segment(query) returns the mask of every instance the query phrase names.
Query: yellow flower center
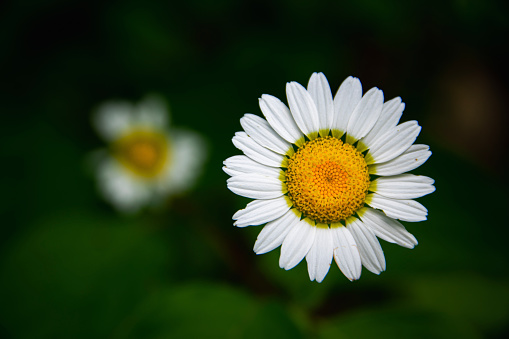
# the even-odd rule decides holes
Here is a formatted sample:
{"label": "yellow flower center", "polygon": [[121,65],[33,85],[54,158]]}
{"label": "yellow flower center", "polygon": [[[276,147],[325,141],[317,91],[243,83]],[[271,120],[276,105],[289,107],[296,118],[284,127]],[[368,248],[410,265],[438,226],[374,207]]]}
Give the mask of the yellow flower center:
{"label": "yellow flower center", "polygon": [[293,202],[295,207],[305,215],[317,222],[330,224],[344,220],[352,215],[363,206],[370,183],[370,179],[366,162],[362,154],[353,146],[334,137],[329,136],[318,138],[307,142],[289,159],[286,174],[286,183],[289,197]]}
{"label": "yellow flower center", "polygon": [[132,173],[139,176],[147,178],[152,178],[158,175],[164,167],[168,159],[168,142],[166,136],[158,132],[142,130],[135,130],[121,137],[113,143],[113,152],[118,161],[122,164]]}

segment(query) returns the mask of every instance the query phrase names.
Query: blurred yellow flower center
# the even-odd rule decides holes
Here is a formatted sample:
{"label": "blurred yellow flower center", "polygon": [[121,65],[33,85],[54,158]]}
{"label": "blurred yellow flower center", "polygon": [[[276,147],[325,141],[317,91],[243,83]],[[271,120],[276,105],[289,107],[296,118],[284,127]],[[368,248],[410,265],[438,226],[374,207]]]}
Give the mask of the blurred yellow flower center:
{"label": "blurred yellow flower center", "polygon": [[141,130],[136,130],[123,136],[113,143],[114,156],[130,171],[134,174],[140,176],[147,178],[152,178],[158,175],[163,169],[168,157],[168,144],[166,136],[158,132]]}
{"label": "blurred yellow flower center", "polygon": [[334,223],[345,219],[354,214],[354,212],[363,206],[370,183],[367,164],[363,156],[355,147],[336,138],[328,136],[315,139],[306,143],[289,159],[286,174],[286,181],[289,197],[293,202],[295,207],[309,218],[322,223]]}

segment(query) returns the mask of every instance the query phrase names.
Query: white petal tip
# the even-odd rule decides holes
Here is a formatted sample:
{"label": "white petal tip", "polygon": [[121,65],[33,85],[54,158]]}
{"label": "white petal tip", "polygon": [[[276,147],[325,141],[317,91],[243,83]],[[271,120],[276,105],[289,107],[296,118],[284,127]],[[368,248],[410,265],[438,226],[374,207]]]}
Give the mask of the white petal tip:
{"label": "white petal tip", "polygon": [[348,277],[346,278],[351,282],[353,282],[359,279],[359,277],[355,278],[354,276],[354,278]]}
{"label": "white petal tip", "polygon": [[244,223],[240,223],[237,221],[236,220],[233,224],[233,226],[241,228],[248,226],[248,225]]}
{"label": "white petal tip", "polygon": [[258,245],[257,247],[255,242],[255,248],[254,246],[253,250],[256,255],[259,255],[267,253],[268,252],[263,249],[265,248],[260,248]]}
{"label": "white petal tip", "polygon": [[406,248],[411,249],[412,249],[416,246],[414,244],[408,243],[401,243],[397,244],[399,245]]}
{"label": "white petal tip", "polygon": [[412,249],[416,246],[418,245],[418,241],[414,238],[413,239],[409,239],[410,242],[403,244],[399,244],[402,246],[406,248]]}
{"label": "white petal tip", "polygon": [[280,261],[280,268],[284,269],[285,270],[289,270],[295,267],[298,263],[291,263],[293,262],[285,263],[281,263]]}
{"label": "white petal tip", "polygon": [[318,283],[321,283],[324,279],[326,277],[321,277],[323,278],[317,278],[314,280]]}
{"label": "white petal tip", "polygon": [[356,275],[354,272],[346,272],[349,274],[344,274],[346,273],[342,271],[342,272],[348,280],[353,282],[354,281],[360,279],[361,273],[362,272],[358,272]]}

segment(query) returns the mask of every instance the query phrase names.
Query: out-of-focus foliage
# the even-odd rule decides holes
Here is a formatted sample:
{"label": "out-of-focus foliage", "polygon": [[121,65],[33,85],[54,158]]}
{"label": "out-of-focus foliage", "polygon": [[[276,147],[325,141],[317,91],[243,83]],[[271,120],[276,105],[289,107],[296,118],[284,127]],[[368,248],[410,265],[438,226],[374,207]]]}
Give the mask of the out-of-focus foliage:
{"label": "out-of-focus foliage", "polygon": [[[503,209],[509,204],[504,188],[504,151],[507,144],[508,56],[503,46],[508,37],[507,5],[496,1],[228,1],[56,1],[10,2],[0,4],[0,71],[1,151],[0,324],[1,338],[302,338],[503,338],[509,334],[508,228]],[[223,159],[238,153],[230,139],[240,129],[239,118],[246,112],[259,114],[257,98],[264,92],[285,99],[284,83],[294,80],[305,84],[313,71],[324,71],[334,91],[349,74],[360,78],[366,90],[375,85],[383,90],[386,100],[400,95],[406,104],[403,120],[417,119],[424,128],[417,142],[429,144],[434,155],[416,173],[434,177],[438,191],[419,200],[429,209],[429,221],[405,224],[420,242],[412,251],[382,241],[388,269],[378,277],[364,270],[360,280],[350,284],[334,265],[323,283],[309,282],[304,262],[289,272],[278,268],[279,250],[258,257],[251,251],[260,227],[233,228],[230,216],[249,201],[228,192],[221,167]],[[172,198],[161,210],[148,210],[136,216],[119,216],[97,193],[88,155],[103,144],[90,125],[90,114],[101,101],[118,98],[136,102],[148,93],[158,93],[169,101],[174,124],[198,131],[209,141],[210,159],[194,191]]]}

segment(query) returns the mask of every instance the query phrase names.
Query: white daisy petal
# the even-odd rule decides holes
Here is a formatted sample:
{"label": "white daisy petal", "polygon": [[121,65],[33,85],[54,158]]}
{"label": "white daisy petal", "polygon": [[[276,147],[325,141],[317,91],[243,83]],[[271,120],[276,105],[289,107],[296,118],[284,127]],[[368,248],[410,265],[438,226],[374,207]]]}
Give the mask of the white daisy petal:
{"label": "white daisy petal", "polygon": [[327,225],[320,225],[316,227],[315,239],[312,246],[306,256],[309,276],[311,281],[315,280],[318,282],[322,282],[329,270],[333,255],[333,244],[331,231]]}
{"label": "white daisy petal", "polygon": [[169,122],[169,116],[168,112],[167,105],[164,100],[160,97],[156,95],[151,95],[145,97],[135,108],[135,123],[140,126],[153,129],[158,129],[168,124]]}
{"label": "white daisy petal", "polygon": [[94,126],[102,138],[107,141],[111,141],[117,138],[122,134],[131,129],[132,125],[133,113],[134,107],[130,102],[124,101],[112,101],[104,103],[97,108],[95,113],[93,116],[93,122]]}
{"label": "white daisy petal", "polygon": [[340,86],[333,100],[335,113],[332,128],[334,137],[340,138],[346,131],[350,117],[362,97],[362,86],[359,79],[349,76]]}
{"label": "white daisy petal", "polygon": [[295,214],[294,210],[288,210],[284,215],[277,219],[266,224],[261,231],[258,236],[254,246],[254,252],[257,254],[263,254],[269,252],[278,247],[282,244],[288,233],[292,229],[295,224],[299,222],[300,218],[299,216]]}
{"label": "white daisy petal", "polygon": [[435,191],[435,187],[433,186],[434,180],[431,178],[424,176],[420,176],[409,174],[403,174],[401,175],[386,177],[381,177],[371,182],[370,190],[388,198],[399,199],[415,199],[431,193]]}
{"label": "white daisy petal", "polygon": [[168,149],[168,159],[172,159],[171,163],[160,177],[155,180],[155,190],[163,197],[169,193],[173,194],[185,191],[192,186],[203,169],[203,161],[206,156],[207,145],[200,135],[189,130],[181,129],[171,129],[169,133],[168,139],[171,139]]}
{"label": "white daisy petal", "polygon": [[367,268],[370,271],[376,274],[380,274],[380,272],[385,271],[386,266],[384,254],[379,242],[376,236],[371,229],[364,225],[362,221],[356,218],[352,217],[346,220],[347,228],[352,235],[357,245],[363,266]]}
{"label": "white daisy petal", "polygon": [[284,240],[281,247],[281,253],[279,263],[280,267],[288,270],[294,267],[306,256],[314,241],[316,230],[316,226],[310,224],[310,219],[303,219],[294,225]]}
{"label": "white daisy petal", "polygon": [[366,203],[370,206],[381,210],[389,217],[405,221],[414,222],[426,220],[427,210],[423,205],[413,200],[390,199],[372,192],[366,198]]}
{"label": "white daisy petal", "polygon": [[383,106],[382,111],[379,118],[373,127],[363,139],[361,144],[357,147],[360,152],[362,152],[367,149],[367,145],[371,145],[387,131],[391,129],[396,126],[399,121],[404,109],[405,104],[401,102],[401,98],[398,97],[384,103]]}
{"label": "white daisy petal", "polygon": [[370,228],[374,232],[376,236],[386,241],[397,244],[404,247],[411,248],[418,244],[417,240],[412,234],[408,232],[402,224],[379,211],[366,207],[357,212],[359,215],[365,226]]}
{"label": "white daisy petal", "polygon": [[398,175],[412,170],[422,165],[432,154],[427,145],[416,144],[412,146],[399,156],[389,161],[382,163],[377,163],[369,166],[369,173],[383,176]]}
{"label": "white daisy petal", "polygon": [[284,139],[291,143],[296,144],[298,140],[302,138],[303,136],[294,119],[293,118],[291,113],[287,106],[277,98],[270,95],[264,94],[259,100],[259,105],[261,110],[271,127]]}
{"label": "white daisy petal", "polygon": [[266,166],[255,161],[244,155],[238,155],[230,157],[223,162],[224,166],[223,169],[228,175],[232,176],[247,173],[255,173],[270,177],[276,178],[280,178],[283,174],[281,169],[273,167]]}
{"label": "white daisy petal", "polygon": [[292,205],[291,201],[286,196],[282,196],[277,198],[265,200],[255,200],[247,204],[246,208],[238,211],[233,215],[232,219],[237,221],[233,224],[238,227],[243,227],[253,225],[258,225],[266,223],[276,219],[280,217],[290,209]]}
{"label": "white daisy petal", "polygon": [[258,116],[251,114],[245,114],[243,118],[240,119],[240,122],[243,128],[250,137],[260,145],[280,154],[284,155],[288,153],[290,149],[293,150],[292,145],[279,136],[270,126],[268,122],[264,119]]}
{"label": "white daisy petal", "polygon": [[119,210],[125,213],[134,213],[149,202],[151,197],[150,189],[141,182],[132,177],[132,175],[124,169],[119,162],[111,158],[107,158],[100,162],[98,166],[98,187],[105,198],[109,201]]}
{"label": "white daisy petal", "polygon": [[344,275],[351,281],[359,279],[361,274],[361,258],[355,241],[348,229],[340,224],[332,225],[330,226],[333,240],[334,254],[334,258],[338,266]]}
{"label": "white daisy petal", "polygon": [[377,121],[381,113],[383,105],[383,92],[377,88],[372,88],[365,94],[355,108],[348,122],[347,129],[347,142],[352,144],[366,135],[370,131]]}
{"label": "white daisy petal", "polygon": [[320,72],[321,73],[313,73],[309,81],[307,89],[312,98],[315,103],[318,112],[319,122],[319,130],[321,136],[326,136],[331,128],[334,116],[334,108],[332,92],[331,92],[329,84],[324,74]]}
{"label": "white daisy petal", "polygon": [[267,166],[276,167],[283,167],[283,162],[286,158],[280,154],[274,152],[262,146],[252,139],[246,133],[242,132],[237,132],[232,140],[233,144],[251,159]]}
{"label": "white daisy petal", "polygon": [[315,139],[317,137],[319,128],[319,120],[317,108],[311,96],[303,86],[296,82],[291,82],[286,85],[287,100],[293,117],[298,126],[303,133],[311,139]]}
{"label": "white daisy petal", "polygon": [[410,147],[420,133],[421,128],[416,121],[409,121],[399,125],[387,132],[378,140],[382,141],[373,145],[368,145],[369,150],[365,158],[368,165],[375,163],[382,163],[391,160],[400,155]]}
{"label": "white daisy petal", "polygon": [[257,174],[242,174],[229,178],[227,181],[227,187],[233,192],[244,197],[256,199],[270,199],[279,197],[286,193],[286,186],[278,179],[268,177]]}

